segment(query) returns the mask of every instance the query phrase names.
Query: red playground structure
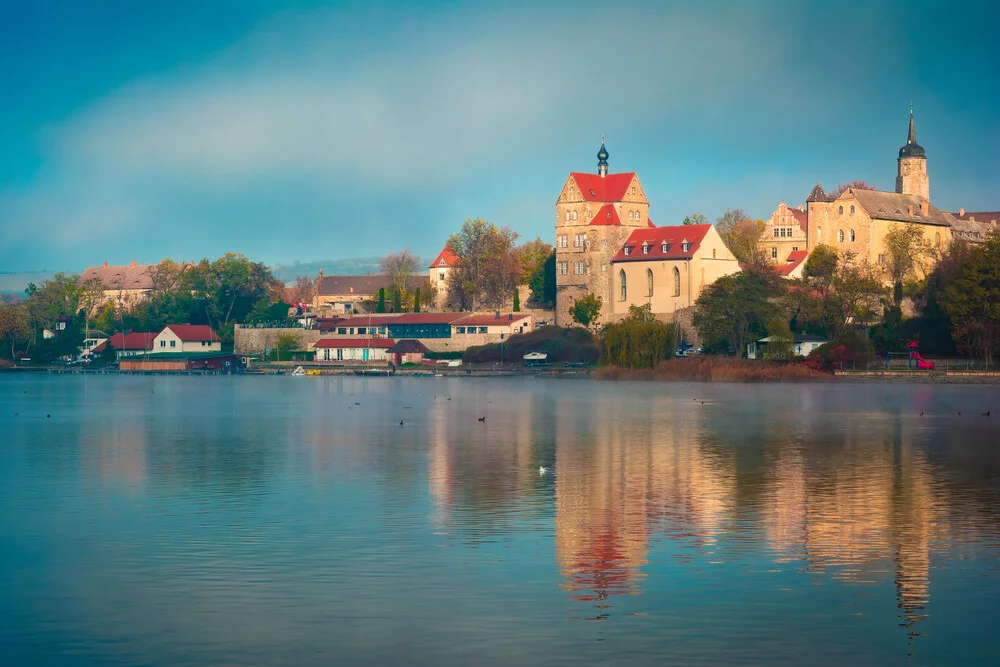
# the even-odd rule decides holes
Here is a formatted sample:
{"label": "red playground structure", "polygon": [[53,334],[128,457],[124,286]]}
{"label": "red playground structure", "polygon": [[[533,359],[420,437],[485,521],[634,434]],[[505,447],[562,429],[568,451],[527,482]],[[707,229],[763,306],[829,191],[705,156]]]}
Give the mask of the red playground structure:
{"label": "red playground structure", "polygon": [[909,355],[908,360],[908,368],[914,368],[918,370],[934,370],[934,362],[924,359],[919,353],[919,347],[917,341],[912,341],[908,346]]}

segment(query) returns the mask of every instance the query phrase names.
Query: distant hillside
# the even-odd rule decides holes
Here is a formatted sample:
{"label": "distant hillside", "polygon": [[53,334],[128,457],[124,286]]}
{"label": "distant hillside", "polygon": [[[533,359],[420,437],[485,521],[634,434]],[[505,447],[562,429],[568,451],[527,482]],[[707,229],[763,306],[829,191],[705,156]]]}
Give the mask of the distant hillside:
{"label": "distant hillside", "polygon": [[48,278],[52,277],[53,272],[36,272],[12,273],[0,272],[0,292],[15,293],[22,296],[29,283],[33,283],[37,284]]}
{"label": "distant hillside", "polygon": [[[275,276],[287,283],[294,281],[298,276],[303,275],[315,278],[321,268],[325,275],[362,275],[379,274],[380,257],[364,257],[335,260],[324,260],[305,263],[297,261],[286,265],[276,265],[272,267]],[[420,259],[420,274],[429,265],[431,260]]]}

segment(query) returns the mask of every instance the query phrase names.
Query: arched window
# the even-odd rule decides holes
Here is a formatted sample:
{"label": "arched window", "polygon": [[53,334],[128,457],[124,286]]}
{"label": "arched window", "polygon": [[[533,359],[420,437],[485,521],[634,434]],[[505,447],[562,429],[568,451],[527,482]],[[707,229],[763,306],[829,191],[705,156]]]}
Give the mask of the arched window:
{"label": "arched window", "polygon": [[935,232],[935,246],[940,249],[941,243],[941,237],[939,232]]}
{"label": "arched window", "polygon": [[712,258],[715,259],[716,257],[716,249],[713,248],[712,253]]}
{"label": "arched window", "polygon": [[680,273],[678,268],[674,266],[673,271],[674,296],[680,296]]}
{"label": "arched window", "polygon": [[565,220],[568,221],[570,220],[570,213],[571,212],[567,211],[565,213]]}
{"label": "arched window", "polygon": [[855,207],[856,206],[852,205],[850,207],[850,214],[853,215],[855,214]]}
{"label": "arched window", "polygon": [[629,211],[628,216],[628,218],[630,221],[633,220],[633,212],[631,211]]}
{"label": "arched window", "polygon": [[620,301],[626,301],[627,296],[626,277],[625,271],[622,269],[619,274],[620,286]]}
{"label": "arched window", "polygon": [[844,211],[844,209],[842,205],[838,207],[838,215],[843,215]]}
{"label": "arched window", "polygon": [[647,269],[646,275],[647,289],[647,296],[652,298],[653,294],[653,274],[651,269]]}
{"label": "arched window", "polygon": [[577,211],[573,211],[572,214],[572,219],[576,221],[578,216]]}
{"label": "arched window", "polygon": [[854,229],[851,229],[849,234],[850,242],[854,242],[856,238]]}
{"label": "arched window", "polygon": [[843,230],[838,230],[838,242],[844,242],[845,235]]}

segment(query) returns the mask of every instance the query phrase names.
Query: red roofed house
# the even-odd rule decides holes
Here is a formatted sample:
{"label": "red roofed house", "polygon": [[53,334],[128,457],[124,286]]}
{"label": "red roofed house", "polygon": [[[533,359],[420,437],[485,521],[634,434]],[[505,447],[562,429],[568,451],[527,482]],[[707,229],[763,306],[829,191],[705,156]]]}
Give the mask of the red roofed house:
{"label": "red roofed house", "polygon": [[153,332],[130,332],[126,334],[118,333],[113,334],[111,338],[93,347],[88,354],[93,355],[100,355],[109,344],[114,348],[117,358],[143,355],[152,352],[154,345],[154,340],[158,334]]}
{"label": "red roofed house", "polygon": [[630,236],[612,258],[613,293],[610,302],[613,311],[611,319],[619,319],[628,314],[630,306],[650,305],[654,315],[670,314],[693,305],[703,289],[719,278],[740,271],[739,263],[728,249],[712,224],[695,225],[662,227],[633,230]]}
{"label": "red roofed house", "polygon": [[389,361],[387,350],[396,344],[394,340],[389,338],[324,338],[317,341],[313,346],[316,361]]}
{"label": "red roofed house", "polygon": [[768,256],[774,264],[780,265],[784,263],[791,253],[797,251],[805,251],[807,247],[807,215],[804,204],[799,208],[787,206],[785,202],[781,202],[770,218],[765,222],[766,226],[762,241]]}
{"label": "red roofed house", "polygon": [[437,304],[443,304],[447,299],[447,279],[451,269],[458,265],[459,257],[447,244],[432,263],[429,268],[429,278],[431,287],[437,290]]}
{"label": "red roofed house", "polygon": [[803,278],[803,274],[805,263],[809,253],[805,250],[794,250],[789,255],[785,263],[776,267],[776,273],[786,278]]}
{"label": "red roofed house", "polygon": [[596,174],[576,172],[570,173],[556,202],[556,325],[568,326],[573,323],[568,311],[576,299],[591,293],[602,297],[605,303],[599,320],[608,322],[612,311],[612,282],[610,264],[612,257],[633,230],[651,227],[648,202],[635,172],[608,174],[608,155],[603,140],[598,155],[598,170]]}
{"label": "red roofed house", "polygon": [[161,352],[216,352],[221,351],[221,340],[209,326],[184,324],[182,325],[168,325],[154,338],[152,351],[156,353]]}

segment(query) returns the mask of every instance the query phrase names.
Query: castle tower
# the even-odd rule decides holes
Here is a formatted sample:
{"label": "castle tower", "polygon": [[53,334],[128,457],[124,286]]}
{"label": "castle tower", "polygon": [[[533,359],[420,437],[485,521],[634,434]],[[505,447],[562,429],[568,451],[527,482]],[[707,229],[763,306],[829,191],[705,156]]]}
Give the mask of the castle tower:
{"label": "castle tower", "polygon": [[899,193],[918,196],[929,201],[929,182],[926,164],[926,155],[924,149],[916,142],[913,109],[911,104],[907,142],[899,151],[898,168],[895,191]]}
{"label": "castle tower", "polygon": [[597,173],[570,172],[556,203],[556,325],[567,326],[574,324],[568,310],[576,300],[588,294],[600,296],[604,302],[599,323],[609,323],[612,313],[612,278],[610,261],[634,228],[650,227],[649,204],[635,172],[609,173],[608,156],[603,137],[598,155]]}

